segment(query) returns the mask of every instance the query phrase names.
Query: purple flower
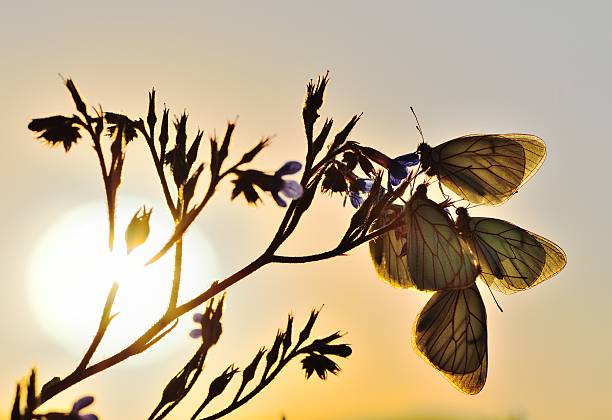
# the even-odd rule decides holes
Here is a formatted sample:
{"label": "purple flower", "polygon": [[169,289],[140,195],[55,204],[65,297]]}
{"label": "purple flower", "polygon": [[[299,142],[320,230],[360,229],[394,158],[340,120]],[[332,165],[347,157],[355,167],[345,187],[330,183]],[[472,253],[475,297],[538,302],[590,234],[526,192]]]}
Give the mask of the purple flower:
{"label": "purple flower", "polygon": [[282,176],[294,174],[300,171],[302,167],[301,163],[294,161],[288,161],[272,175],[258,170],[234,170],[233,172],[238,178],[232,181],[235,186],[232,192],[232,200],[243,193],[249,203],[256,204],[260,199],[259,194],[255,188],[255,186],[264,191],[270,192],[278,205],[282,207],[288,206],[284,199],[280,197],[280,193],[290,199],[297,199],[301,197],[303,193],[303,188],[297,181],[289,180],[284,180]]}
{"label": "purple flower", "polygon": [[290,199],[297,199],[301,197],[303,193],[303,188],[298,182],[293,180],[285,181],[282,177],[286,175],[290,175],[299,172],[302,168],[302,163],[295,161],[288,161],[272,175],[278,181],[274,183],[274,187],[270,191],[272,196],[278,205],[285,208],[287,205],[286,201],[278,195],[281,193],[286,197]]}
{"label": "purple flower", "polygon": [[203,314],[201,313],[194,313],[193,317],[193,321],[199,324],[199,328],[194,328],[196,329],[191,330],[189,334],[192,338],[197,339],[202,337],[202,324]]}
{"label": "purple flower", "polygon": [[352,188],[348,195],[349,199],[351,203],[354,208],[358,208],[363,203],[364,199],[361,193],[366,193],[370,192],[374,182],[373,180],[365,178],[361,178],[352,183]]}
{"label": "purple flower", "polygon": [[352,206],[356,208],[360,207],[364,200],[360,193],[355,191],[350,191],[348,195]]}
{"label": "purple flower", "polygon": [[400,156],[393,159],[391,164],[388,169],[389,175],[389,181],[391,185],[396,186],[400,184],[402,180],[408,177],[409,172],[408,168],[412,166],[416,166],[419,162],[419,155],[416,153],[410,153],[405,155]]}
{"label": "purple flower", "polygon": [[195,339],[200,339],[205,347],[207,349],[216,344],[218,341],[222,333],[222,328],[221,319],[223,311],[223,306],[225,298],[225,293],[218,300],[212,299],[210,300],[203,313],[194,313],[193,317],[193,321],[197,323],[198,327],[192,330],[189,335]]}
{"label": "purple flower", "polygon": [[86,396],[74,402],[72,409],[70,413],[70,418],[81,420],[98,420],[98,417],[94,414],[80,414],[80,411],[94,402],[94,397],[90,396]]}
{"label": "purple flower", "polygon": [[389,184],[392,186],[396,186],[400,184],[402,180],[406,179],[409,173],[408,168],[417,165],[419,162],[419,155],[416,153],[411,153],[399,156],[393,159],[375,149],[368,147],[362,147],[361,150],[368,158],[388,170]]}
{"label": "purple flower", "polygon": [[356,188],[361,192],[370,192],[374,183],[374,180],[365,178],[361,178],[356,181]]}

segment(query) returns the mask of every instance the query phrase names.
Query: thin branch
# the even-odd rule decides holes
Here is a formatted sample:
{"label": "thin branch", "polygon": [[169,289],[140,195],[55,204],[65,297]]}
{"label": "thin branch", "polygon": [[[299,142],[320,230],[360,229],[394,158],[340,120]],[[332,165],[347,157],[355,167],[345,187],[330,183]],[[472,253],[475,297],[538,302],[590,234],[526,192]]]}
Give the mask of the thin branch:
{"label": "thin branch", "polygon": [[142,335],[127,347],[114,355],[97,363],[92,365],[81,371],[75,372],[45,389],[41,393],[39,400],[39,405],[65,390],[87,378],[111,367],[127,359],[132,356],[140,353],[147,349],[147,345],[169,324],[182,315],[198,306],[270,262],[268,257],[264,258],[260,257],[251,263],[221,282],[216,282],[206,291],[193,299],[178,307],[173,311],[166,314],[156,322]]}
{"label": "thin branch", "polygon": [[[296,215],[295,211],[300,201],[293,200],[290,204],[265,254],[273,254],[291,234],[297,225],[303,213]],[[333,151],[330,150],[313,168],[305,168],[300,184],[305,187],[311,179],[316,176],[318,172],[327,163],[338,154],[346,150],[346,146],[343,146]]]}
{"label": "thin branch", "polygon": [[80,371],[86,368],[100,343],[109,325],[113,318],[110,314],[113,306],[117,291],[119,286],[117,282],[113,282],[112,286],[108,294],[101,318],[99,324],[97,332],[90,346],[75,371]]}
{"label": "thin branch", "polygon": [[178,324],[178,317],[171,326],[156,336],[146,344],[144,350],[149,349],[147,348],[151,347],[162,339],[168,334],[175,329],[175,328]]}
{"label": "thin branch", "polygon": [[[254,397],[273,381],[279,373],[283,370],[286,365],[299,355],[308,353],[310,346],[307,346],[300,349],[296,347],[288,354],[280,360],[276,368],[267,376],[252,390],[241,398],[232,402],[228,407],[212,415],[201,418],[200,420],[212,420],[220,418],[226,415],[240,407],[246,403]],[[191,420],[194,420],[203,408],[203,406],[192,416]]]}
{"label": "thin branch", "polygon": [[216,191],[216,188],[221,180],[234,171],[240,164],[238,163],[222,173],[216,178],[211,180],[207,191],[201,202],[190,211],[187,211],[179,224],[177,224],[174,232],[171,238],[166,243],[159,252],[154,255],[145,265],[149,265],[153,263],[163,256],[186,231],[208,203]]}
{"label": "thin branch", "polygon": [[174,270],[172,286],[168,307],[168,311],[171,312],[175,309],[177,304],[181,278],[182,265],[183,245],[183,241],[184,240],[180,239],[176,242],[175,247]]}
{"label": "thin branch", "polygon": [[342,255],[364,243],[365,243],[383,234],[400,226],[404,222],[396,219],[395,221],[379,229],[373,231],[347,244],[340,244],[333,249],[320,253],[302,256],[293,256],[273,255],[270,262],[288,264],[294,263],[304,263],[320,261]]}
{"label": "thin branch", "polygon": [[112,252],[114,241],[114,234],[115,222],[114,224],[115,210],[112,195],[110,182],[110,178],[101,146],[100,134],[96,132],[91,124],[91,119],[86,114],[86,122],[77,117],[78,123],[88,132],[92,139],[93,143],[93,147],[96,153],[99,163],[104,184],[108,215],[109,225],[109,248]]}
{"label": "thin branch", "polygon": [[163,162],[161,162],[154,144],[152,137],[141,127],[137,127],[141,132],[144,136],[151,153],[154,163],[162,188],[166,203],[171,213],[174,220],[178,220],[179,214],[172,198],[167,181],[163,166]]}

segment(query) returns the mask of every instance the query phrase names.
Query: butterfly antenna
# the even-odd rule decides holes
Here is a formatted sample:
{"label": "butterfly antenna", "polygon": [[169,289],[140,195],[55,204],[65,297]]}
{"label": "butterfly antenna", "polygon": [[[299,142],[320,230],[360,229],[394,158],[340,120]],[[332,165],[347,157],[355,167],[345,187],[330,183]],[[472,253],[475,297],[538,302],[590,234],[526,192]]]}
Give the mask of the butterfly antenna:
{"label": "butterfly antenna", "polygon": [[416,128],[419,133],[423,143],[425,143],[425,141],[422,129],[418,118],[415,112],[413,107],[411,105],[410,109],[416,121]]}

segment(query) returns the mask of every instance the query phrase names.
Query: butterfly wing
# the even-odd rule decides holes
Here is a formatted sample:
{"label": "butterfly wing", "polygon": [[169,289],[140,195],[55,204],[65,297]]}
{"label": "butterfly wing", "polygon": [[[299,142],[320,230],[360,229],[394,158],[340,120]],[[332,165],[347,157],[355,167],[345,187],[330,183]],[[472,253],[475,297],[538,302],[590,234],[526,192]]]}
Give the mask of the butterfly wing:
{"label": "butterfly wing", "polygon": [[418,316],[414,325],[413,343],[418,353],[445,376],[453,385],[466,394],[477,394],[484,386],[487,374],[487,340],[486,311],[477,286],[473,284],[467,288],[438,291],[430,299]]}
{"label": "butterfly wing", "polygon": [[489,286],[507,294],[530,288],[559,273],[566,264],[566,256],[562,249],[552,242],[542,237],[503,220],[491,218],[475,217],[469,219],[468,227],[470,231],[468,235],[468,241],[482,268],[482,275]]}
{"label": "butterfly wing", "polygon": [[[370,254],[378,276],[395,287],[406,288],[412,288],[416,287],[412,281],[408,272],[408,261],[406,255],[406,236],[401,229],[388,231],[369,242]],[[402,210],[402,206],[397,205],[393,205],[380,217],[374,222],[373,227],[374,231],[387,225],[397,218]]]}
{"label": "butterfly wing", "polygon": [[451,140],[430,149],[430,156],[425,157],[424,162],[429,162],[428,175],[436,175],[444,185],[463,198],[475,204],[498,205],[510,198],[541,166],[546,155],[546,145],[539,137],[525,134],[494,134],[492,135],[470,135]]}
{"label": "butterfly wing", "polygon": [[441,206],[417,191],[407,204],[408,209],[405,213],[407,236],[407,253],[408,271],[412,282],[418,290],[436,291],[451,288],[465,287],[473,283],[478,275],[478,271],[468,247],[460,236],[450,216],[443,210]]}

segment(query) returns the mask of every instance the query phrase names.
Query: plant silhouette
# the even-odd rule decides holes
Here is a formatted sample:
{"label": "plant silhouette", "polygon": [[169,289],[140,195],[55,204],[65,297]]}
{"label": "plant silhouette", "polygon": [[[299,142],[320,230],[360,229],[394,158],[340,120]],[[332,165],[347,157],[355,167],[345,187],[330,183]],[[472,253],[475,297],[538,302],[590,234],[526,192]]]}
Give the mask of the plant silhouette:
{"label": "plant silhouette", "polygon": [[[174,250],[174,268],[166,312],[125,348],[95,363],[91,360],[114,319],[113,306],[121,287],[115,282],[108,293],[95,336],[76,368],[65,376],[52,378],[38,389],[36,370],[32,370],[25,386],[18,385],[10,420],[41,419],[96,419],[95,414],[80,414],[94,400],[89,395],[82,398],[67,412],[42,412],[43,403],[83,380],[152,348],[175,328],[180,317],[206,303],[203,312],[194,314],[195,327],[190,334],[201,345],[164,387],[159,402],[152,409],[148,419],[163,419],[188,395],[199,378],[208,355],[223,334],[222,318],[227,289],[266,265],[303,263],[334,258],[368,242],[378,276],[395,286],[430,291],[434,294],[417,318],[413,334],[417,351],[463,393],[478,393],[484,385],[487,372],[487,339],[486,312],[474,280],[481,275],[488,285],[504,292],[528,289],[559,272],[565,264],[565,253],[552,242],[507,222],[489,218],[470,218],[465,207],[456,203],[495,205],[508,200],[539,168],[545,156],[545,145],[537,136],[517,134],[466,135],[434,147],[427,145],[417,118],[417,129],[424,140],[415,151],[393,158],[375,148],[348,139],[362,115],[356,114],[332,136],[333,119],[328,118],[316,129],[329,79],[327,74],[309,82],[302,112],[307,148],[305,158],[282,161],[272,173],[252,166],[258,155],[270,145],[269,137],[258,140],[250,149],[236,155],[230,152],[236,123],[229,122],[222,137],[210,136],[206,163],[200,156],[205,132],[199,131],[190,139],[186,111],[170,120],[170,111],[165,107],[158,118],[155,89],[149,93],[146,117],[138,118],[87,106],[71,78],[64,81],[77,111],[71,115],[56,115],[33,119],[28,126],[45,143],[62,146],[67,153],[88,137],[95,151],[104,187],[108,216],[108,246],[112,251],[115,241],[115,221],[117,198],[128,149],[145,142],[167,206],[174,223],[174,232],[147,263],[152,265],[167,252]],[[178,304],[183,259],[183,235],[200,216],[227,177],[233,184],[231,200],[242,198],[254,206],[270,198],[286,211],[267,247],[246,265],[185,302]],[[311,338],[320,311],[314,309],[298,334],[294,333],[294,317],[289,314],[285,328],[277,331],[270,348],[260,347],[247,367],[241,368],[232,363],[210,383],[208,392],[190,418],[215,419],[235,411],[265,389],[292,360],[299,358],[307,379],[316,376],[323,380],[341,371],[337,360],[351,356],[352,350],[338,330],[320,338]],[[334,248],[309,255],[285,256],[281,251],[320,192],[340,195],[356,209]],[[129,252],[147,240],[150,229],[146,204],[135,213],[124,235]],[[437,184],[445,199],[441,204],[427,197],[428,186]],[[221,410],[206,413],[212,400],[225,396],[227,403]],[[231,381],[240,382],[234,396],[227,396]],[[207,182],[202,195],[196,193],[197,184]],[[457,219],[451,217],[450,207],[456,207]]]}

